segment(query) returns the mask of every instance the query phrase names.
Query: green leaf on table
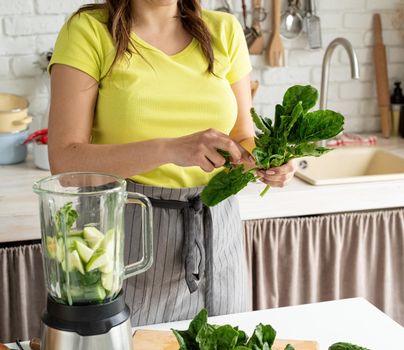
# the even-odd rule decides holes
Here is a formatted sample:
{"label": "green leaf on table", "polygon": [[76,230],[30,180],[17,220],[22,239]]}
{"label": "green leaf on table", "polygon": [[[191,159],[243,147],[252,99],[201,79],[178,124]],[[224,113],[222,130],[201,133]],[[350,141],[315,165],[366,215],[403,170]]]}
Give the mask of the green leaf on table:
{"label": "green leaf on table", "polygon": [[339,342],[334,344],[329,347],[329,350],[371,350],[354,344],[343,342]]}
{"label": "green leaf on table", "polygon": [[269,325],[264,325],[260,323],[260,324],[257,325],[253,334],[248,341],[247,346],[248,347],[254,350],[258,350],[265,349],[265,346],[270,350],[274,342],[276,335],[276,331]]}
{"label": "green leaf on table", "polygon": [[244,346],[247,342],[248,338],[246,333],[237,327],[234,328],[238,331],[238,335],[237,342],[236,346]]}
{"label": "green leaf on table", "polygon": [[207,324],[207,318],[208,314],[206,309],[202,309],[194,318],[191,322],[189,326],[188,330],[182,331],[184,330],[177,330],[171,329],[176,337],[178,342],[180,346],[180,350],[199,350],[199,346],[196,339],[198,334]]}
{"label": "green leaf on table", "polygon": [[199,345],[199,350],[232,350],[236,346],[238,339],[239,332],[236,329],[229,325],[219,326],[217,328],[211,325],[205,325],[199,332],[196,339]]}
{"label": "green leaf on table", "polygon": [[295,349],[291,344],[287,344],[284,350],[295,350]]}

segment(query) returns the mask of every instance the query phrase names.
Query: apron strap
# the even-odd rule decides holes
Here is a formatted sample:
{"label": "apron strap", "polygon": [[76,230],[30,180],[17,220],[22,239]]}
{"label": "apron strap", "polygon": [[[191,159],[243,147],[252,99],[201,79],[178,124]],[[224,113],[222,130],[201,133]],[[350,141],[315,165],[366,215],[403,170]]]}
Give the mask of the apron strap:
{"label": "apron strap", "polygon": [[[211,213],[208,207],[204,206],[199,196],[197,196],[188,201],[168,200],[149,198],[152,206],[160,208],[181,210],[183,214],[184,235],[183,250],[183,260],[185,263],[185,277],[188,288],[191,294],[198,289],[198,283],[205,274],[207,286],[206,285],[207,294],[206,299],[208,304],[210,299],[209,295],[211,294],[210,290],[211,284],[209,280],[212,276],[211,271],[213,267],[212,264],[212,220]],[[204,238],[205,244],[201,241],[202,234],[198,234],[196,220],[198,215],[203,216]],[[196,270],[197,253],[198,249],[200,257],[198,268]],[[205,265],[209,267],[206,275],[205,273]],[[204,250],[206,245],[207,252]],[[207,304],[208,311],[210,308]]]}

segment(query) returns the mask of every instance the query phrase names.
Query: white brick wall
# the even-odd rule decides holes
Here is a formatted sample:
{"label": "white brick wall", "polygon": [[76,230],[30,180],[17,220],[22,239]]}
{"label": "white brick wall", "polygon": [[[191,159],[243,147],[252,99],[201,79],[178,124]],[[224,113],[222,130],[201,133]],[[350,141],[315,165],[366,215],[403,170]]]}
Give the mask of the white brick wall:
{"label": "white brick wall", "polygon": [[[345,114],[346,118],[346,130],[356,132],[377,132],[380,128],[377,107],[372,52],[373,37],[372,30],[372,14],[377,11],[382,14],[383,33],[389,64],[388,70],[391,86],[394,80],[404,80],[404,38],[391,24],[397,9],[404,9],[404,0],[317,0],[318,13],[322,21],[323,47],[325,48],[330,41],[339,36],[345,37],[351,41],[357,53],[361,70],[361,77],[359,81],[351,81],[347,56],[343,49],[337,49],[332,60],[328,96],[328,106]],[[46,80],[36,63],[39,54],[53,47],[59,29],[69,14],[81,5],[92,0],[0,0],[0,91],[10,92],[25,95],[30,99],[30,110],[37,120],[45,113],[48,99]],[[260,81],[261,85],[256,96],[254,103],[259,111],[268,116],[272,116],[275,103],[279,102],[288,86],[295,84],[311,84],[319,88],[321,76],[321,66],[324,50],[310,50],[307,44],[306,35],[302,34],[298,39],[284,41],[287,66],[282,68],[267,67],[262,56],[251,56],[253,67],[252,78]],[[267,43],[270,32],[270,14],[263,24],[264,38]],[[208,8],[214,8],[222,4],[222,0],[203,0],[203,5]],[[241,20],[241,1],[233,0],[233,8]],[[270,0],[263,0],[266,10],[270,12]]]}

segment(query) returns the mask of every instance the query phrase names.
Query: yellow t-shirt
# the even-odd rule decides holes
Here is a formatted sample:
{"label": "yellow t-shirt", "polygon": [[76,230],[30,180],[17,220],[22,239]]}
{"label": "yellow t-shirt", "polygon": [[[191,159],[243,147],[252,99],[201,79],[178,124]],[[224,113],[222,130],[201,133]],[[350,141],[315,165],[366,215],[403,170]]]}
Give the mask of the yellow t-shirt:
{"label": "yellow t-shirt", "polygon": [[[198,42],[195,38],[185,49],[175,55],[168,55],[144,41],[132,32],[131,37],[141,56],[135,52],[130,59],[123,59],[113,66],[112,71],[108,72],[116,52],[112,38],[106,27],[106,15],[101,9],[85,12],[73,17],[70,23],[66,23],[59,34],[50,65],[57,63],[68,65],[87,73],[99,82],[99,89],[92,132],[92,144],[121,144],[157,138],[174,138],[213,128],[229,135],[235,123],[237,115],[237,103],[230,86],[248,74],[251,69],[248,51],[241,26],[234,16],[226,13],[203,10],[203,18],[211,33],[214,52],[214,75],[207,73],[207,62]],[[182,167],[171,164],[165,164],[149,172],[133,176],[133,180],[142,184],[174,188],[199,186],[207,184],[217,171],[207,173],[198,167]]]}

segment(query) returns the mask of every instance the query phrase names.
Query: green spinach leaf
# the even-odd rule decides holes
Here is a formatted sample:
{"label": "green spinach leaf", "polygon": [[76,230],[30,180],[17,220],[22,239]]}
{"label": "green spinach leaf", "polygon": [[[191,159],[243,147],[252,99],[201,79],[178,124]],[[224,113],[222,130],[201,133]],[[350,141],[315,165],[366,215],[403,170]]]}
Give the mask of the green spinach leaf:
{"label": "green spinach leaf", "polygon": [[198,333],[207,326],[208,313],[206,309],[202,309],[194,318],[190,324],[188,330],[184,331],[171,329],[176,337],[178,342],[180,346],[180,350],[200,350],[197,340]]}
{"label": "green spinach leaf", "polygon": [[313,87],[309,85],[303,86],[299,85],[295,85],[288,89],[285,94],[283,100],[282,104],[284,109],[284,114],[289,115],[298,102],[302,102],[302,106],[305,113],[306,112],[315,106],[316,102],[318,98],[318,94],[317,90]]}
{"label": "green spinach leaf", "polygon": [[[271,350],[275,340],[276,332],[270,325],[258,324],[250,338],[248,339],[246,333],[238,328],[230,325],[225,325],[221,326],[207,323],[207,318],[208,314],[206,309],[202,309],[195,317],[186,331],[172,330],[176,337],[180,346],[179,350]],[[370,350],[353,344],[340,342],[330,346],[328,350]],[[287,344],[284,350],[295,350],[291,344]]]}
{"label": "green spinach leaf", "polygon": [[284,350],[295,350],[295,349],[291,344],[287,344]]}
{"label": "green spinach leaf", "polygon": [[233,168],[222,171],[217,174],[210,180],[209,185],[202,191],[201,195],[201,199],[203,203],[209,206],[213,206],[232,195],[238,193],[242,189],[250,182],[255,180],[255,176],[251,171],[244,172],[244,165],[240,165]]}
{"label": "green spinach leaf", "polygon": [[329,347],[329,350],[370,350],[354,344],[343,342],[339,342],[334,344]]}
{"label": "green spinach leaf", "polygon": [[78,217],[78,215],[77,211],[73,208],[73,204],[72,202],[68,202],[61,208],[56,212],[55,216],[55,220],[56,228],[58,233],[66,232],[67,233],[71,228]]}
{"label": "green spinach leaf", "polygon": [[264,325],[260,323],[261,324],[257,325],[253,334],[248,341],[247,345],[250,349],[257,350],[265,349],[265,345],[270,350],[274,342],[276,335],[276,331],[269,325]]}
{"label": "green spinach leaf", "polygon": [[[225,169],[213,177],[202,192],[201,197],[204,204],[211,206],[216,204],[232,195],[237,193],[251,181],[256,181],[255,173],[257,169],[265,169],[281,166],[292,159],[307,156],[320,156],[332,149],[318,146],[316,142],[334,137],[343,130],[344,118],[341,114],[330,110],[320,110],[309,112],[311,108],[315,106],[318,96],[317,90],[309,85],[304,86],[296,85],[288,89],[284,95],[282,104],[277,104],[275,108],[275,118],[274,123],[268,118],[260,116],[252,108],[250,113],[257,130],[255,141],[256,146],[252,153],[255,158],[256,168],[245,171],[242,166],[235,166],[231,164],[229,155],[221,154],[226,157]],[[262,197],[268,191],[269,186],[261,193]]]}

